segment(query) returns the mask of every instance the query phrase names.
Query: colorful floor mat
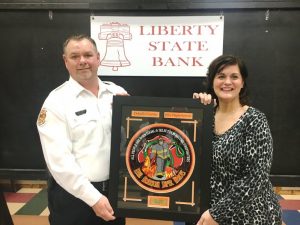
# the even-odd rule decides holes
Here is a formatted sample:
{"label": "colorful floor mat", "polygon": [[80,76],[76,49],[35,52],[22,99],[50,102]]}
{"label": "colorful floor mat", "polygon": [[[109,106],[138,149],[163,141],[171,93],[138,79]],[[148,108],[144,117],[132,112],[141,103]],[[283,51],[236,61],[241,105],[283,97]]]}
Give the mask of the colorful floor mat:
{"label": "colorful floor mat", "polygon": [[[11,215],[36,215],[47,216],[49,213],[47,206],[47,193],[46,189],[32,188],[23,188],[16,192],[5,192],[4,195],[8,205]],[[283,211],[283,220],[286,225],[300,225],[300,195],[282,195],[278,197]],[[179,222],[174,222],[174,225],[183,225],[183,223]]]}

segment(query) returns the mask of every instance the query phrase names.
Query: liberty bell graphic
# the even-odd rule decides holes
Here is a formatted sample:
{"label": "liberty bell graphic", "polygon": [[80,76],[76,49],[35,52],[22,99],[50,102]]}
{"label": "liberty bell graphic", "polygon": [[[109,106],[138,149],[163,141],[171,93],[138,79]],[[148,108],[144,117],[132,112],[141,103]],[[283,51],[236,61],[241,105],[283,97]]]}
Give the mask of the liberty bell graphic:
{"label": "liberty bell graphic", "polygon": [[114,71],[118,71],[118,67],[122,67],[129,66],[131,65],[129,60],[127,58],[125,52],[124,44],[124,40],[131,40],[132,36],[131,38],[130,27],[126,24],[121,24],[117,22],[112,22],[108,24],[104,24],[100,26],[100,32],[98,36],[100,40],[107,40],[106,45],[106,51],[104,56],[100,63],[100,65],[108,67],[112,67],[113,72]]}

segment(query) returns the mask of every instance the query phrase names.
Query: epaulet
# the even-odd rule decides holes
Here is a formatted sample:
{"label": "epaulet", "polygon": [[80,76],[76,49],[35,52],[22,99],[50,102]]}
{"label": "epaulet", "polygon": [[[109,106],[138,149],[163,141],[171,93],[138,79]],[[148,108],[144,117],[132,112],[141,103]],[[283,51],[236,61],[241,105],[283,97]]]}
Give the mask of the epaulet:
{"label": "epaulet", "polygon": [[66,87],[67,82],[68,81],[65,82],[59,86],[52,90],[54,91],[51,92],[55,92],[58,91],[64,87],[65,85]]}
{"label": "epaulet", "polygon": [[103,81],[103,83],[107,85],[107,90],[114,94],[127,94],[127,91],[123,88],[110,81]]}
{"label": "epaulet", "polygon": [[110,81],[101,81],[104,83],[108,85],[116,85],[116,84]]}

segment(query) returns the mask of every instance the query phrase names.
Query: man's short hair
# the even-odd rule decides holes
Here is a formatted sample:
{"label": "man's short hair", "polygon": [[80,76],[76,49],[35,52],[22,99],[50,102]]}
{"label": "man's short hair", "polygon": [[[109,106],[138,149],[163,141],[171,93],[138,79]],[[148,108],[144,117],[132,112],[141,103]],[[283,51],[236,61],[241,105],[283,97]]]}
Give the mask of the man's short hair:
{"label": "man's short hair", "polygon": [[80,41],[84,39],[85,39],[91,42],[95,48],[97,52],[97,46],[95,41],[90,36],[83,34],[79,34],[77,35],[73,35],[66,39],[66,40],[63,44],[63,53],[65,53],[65,49],[69,42],[73,40],[76,41]]}

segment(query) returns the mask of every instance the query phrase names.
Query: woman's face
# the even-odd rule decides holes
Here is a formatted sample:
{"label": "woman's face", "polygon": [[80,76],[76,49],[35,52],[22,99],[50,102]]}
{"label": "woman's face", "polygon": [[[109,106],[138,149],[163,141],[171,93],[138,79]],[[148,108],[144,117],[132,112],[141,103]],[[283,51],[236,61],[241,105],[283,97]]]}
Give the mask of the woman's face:
{"label": "woman's face", "polygon": [[223,68],[219,73],[217,73],[213,81],[213,88],[215,93],[218,98],[219,102],[226,102],[239,101],[239,94],[242,87],[243,89],[244,82],[238,66],[239,65],[228,65]]}

